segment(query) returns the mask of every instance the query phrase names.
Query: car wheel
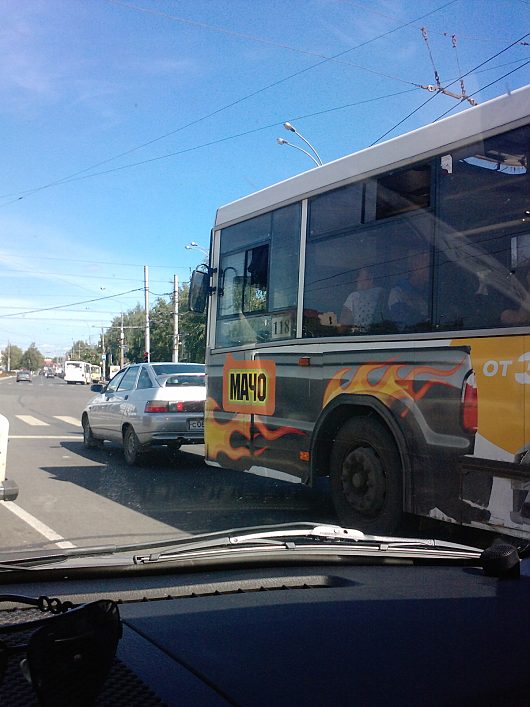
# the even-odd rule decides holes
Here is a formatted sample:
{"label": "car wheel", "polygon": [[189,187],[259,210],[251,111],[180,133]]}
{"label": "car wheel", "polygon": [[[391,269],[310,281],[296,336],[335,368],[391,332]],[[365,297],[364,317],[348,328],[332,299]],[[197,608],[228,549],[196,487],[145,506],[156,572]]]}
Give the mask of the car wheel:
{"label": "car wheel", "polygon": [[330,464],[331,493],[335,508],[340,521],[345,526],[369,533],[391,534],[396,530],[402,518],[403,511],[402,488],[402,472],[399,454],[394,439],[383,424],[371,418],[352,418],[346,422],[337,434],[331,453]]}
{"label": "car wheel", "polygon": [[123,450],[126,463],[131,466],[136,464],[141,453],[141,446],[137,436],[133,428],[130,426],[125,429],[123,436]]}
{"label": "car wheel", "polygon": [[102,442],[94,437],[87,415],[85,415],[82,420],[83,434],[83,443],[86,448],[94,448],[102,445]]}

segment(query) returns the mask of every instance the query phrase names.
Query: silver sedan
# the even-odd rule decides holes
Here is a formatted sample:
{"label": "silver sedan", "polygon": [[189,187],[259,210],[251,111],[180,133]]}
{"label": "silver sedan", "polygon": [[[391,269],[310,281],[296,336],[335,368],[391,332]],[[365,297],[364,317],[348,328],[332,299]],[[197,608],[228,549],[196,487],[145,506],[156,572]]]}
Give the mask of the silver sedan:
{"label": "silver sedan", "polygon": [[106,385],[96,384],[90,389],[99,394],[89,401],[82,414],[82,422],[85,447],[100,446],[104,440],[122,443],[126,462],[131,465],[136,463],[140,454],[152,445],[166,445],[177,449],[183,444],[196,444],[204,442],[204,407],[206,394],[204,365],[191,363],[154,363],[130,365],[118,372]]}

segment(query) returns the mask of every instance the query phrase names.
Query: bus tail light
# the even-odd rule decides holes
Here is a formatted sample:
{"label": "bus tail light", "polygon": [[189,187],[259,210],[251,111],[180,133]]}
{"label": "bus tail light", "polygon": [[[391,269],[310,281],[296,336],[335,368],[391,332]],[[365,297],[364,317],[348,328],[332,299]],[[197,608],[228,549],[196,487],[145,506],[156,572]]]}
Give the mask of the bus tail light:
{"label": "bus tail light", "polygon": [[478,395],[476,379],[474,372],[471,372],[465,380],[462,392],[462,420],[464,429],[468,432],[476,433],[478,426]]}

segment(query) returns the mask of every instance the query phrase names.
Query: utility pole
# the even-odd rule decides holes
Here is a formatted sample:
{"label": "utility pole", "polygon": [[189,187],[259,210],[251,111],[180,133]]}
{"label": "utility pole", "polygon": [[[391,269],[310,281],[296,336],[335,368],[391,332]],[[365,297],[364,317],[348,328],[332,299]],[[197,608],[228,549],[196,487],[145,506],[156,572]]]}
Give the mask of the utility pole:
{"label": "utility pole", "polygon": [[124,364],[124,332],[123,317],[123,313],[121,316],[120,338],[120,369],[123,368]]}
{"label": "utility pole", "polygon": [[102,367],[102,371],[103,379],[106,380],[106,359],[105,344],[104,329],[102,326],[101,333],[101,344],[102,350],[101,357]]}
{"label": "utility pole", "polygon": [[175,273],[174,278],[173,305],[173,349],[172,362],[179,362],[179,323],[178,319],[179,315],[179,303],[178,299],[179,291],[179,284],[178,277]]}
{"label": "utility pole", "polygon": [[144,280],[145,302],[145,354],[146,362],[150,362],[150,331],[149,308],[148,269],[148,265],[144,265]]}

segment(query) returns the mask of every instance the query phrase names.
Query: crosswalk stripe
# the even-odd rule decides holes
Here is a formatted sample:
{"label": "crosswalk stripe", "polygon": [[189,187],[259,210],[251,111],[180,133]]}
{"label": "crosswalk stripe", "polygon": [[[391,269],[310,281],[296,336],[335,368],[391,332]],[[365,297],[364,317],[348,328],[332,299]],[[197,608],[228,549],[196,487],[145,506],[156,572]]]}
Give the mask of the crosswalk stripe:
{"label": "crosswalk stripe", "polygon": [[32,416],[28,415],[16,415],[16,417],[26,424],[33,426],[49,426],[49,424]]}
{"label": "crosswalk stripe", "polygon": [[77,418],[72,417],[68,416],[54,416],[55,418],[66,423],[73,425],[77,427],[81,427],[81,423],[79,419]]}

